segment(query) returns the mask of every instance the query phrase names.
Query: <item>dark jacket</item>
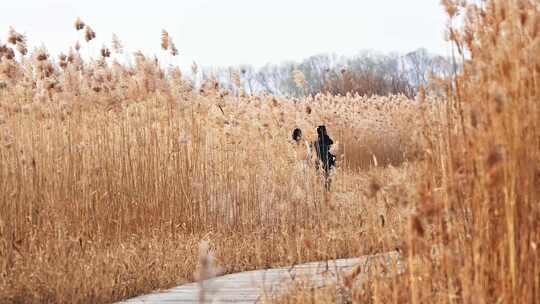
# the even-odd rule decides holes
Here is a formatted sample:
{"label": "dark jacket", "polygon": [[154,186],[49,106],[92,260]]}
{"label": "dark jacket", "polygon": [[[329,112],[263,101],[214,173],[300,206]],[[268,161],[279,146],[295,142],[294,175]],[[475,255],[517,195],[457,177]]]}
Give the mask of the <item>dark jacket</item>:
{"label": "dark jacket", "polygon": [[316,153],[318,158],[321,162],[325,171],[329,171],[333,167],[335,166],[335,156],[330,153],[330,149],[333,144],[332,139],[325,133],[319,134],[318,140],[313,143]]}

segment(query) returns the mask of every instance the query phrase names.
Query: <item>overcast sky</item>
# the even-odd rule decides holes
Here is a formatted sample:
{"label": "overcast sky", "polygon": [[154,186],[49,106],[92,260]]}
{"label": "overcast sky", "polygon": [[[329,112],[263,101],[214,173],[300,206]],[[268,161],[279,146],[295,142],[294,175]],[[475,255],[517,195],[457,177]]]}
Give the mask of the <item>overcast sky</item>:
{"label": "overcast sky", "polygon": [[224,66],[242,64],[263,65],[268,62],[277,63],[287,60],[298,60],[320,53],[352,54],[367,49],[385,52],[407,52],[423,46],[434,53],[449,54],[449,49],[443,38],[446,18],[438,0],[267,0],[154,0],[150,1],[94,0],[0,0],[0,30],[3,42],[10,26],[27,34],[31,46],[44,44],[53,55],[67,49],[78,40],[83,41],[82,33],[74,31],[73,24],[78,16],[95,30],[97,37],[83,52],[95,54],[104,43],[110,45],[112,33],[117,33],[128,51],[140,50],[147,54],[159,54],[161,28],[168,30],[180,51],[180,56],[170,62],[184,66],[194,61],[205,66]]}

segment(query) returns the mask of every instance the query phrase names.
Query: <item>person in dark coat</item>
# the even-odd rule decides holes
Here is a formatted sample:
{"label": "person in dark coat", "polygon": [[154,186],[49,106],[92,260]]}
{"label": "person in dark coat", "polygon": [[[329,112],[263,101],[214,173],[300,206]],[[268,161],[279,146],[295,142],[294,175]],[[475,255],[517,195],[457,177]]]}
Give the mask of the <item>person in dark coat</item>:
{"label": "person in dark coat", "polygon": [[308,142],[308,141],[304,140],[301,129],[295,128],[292,133],[292,141],[294,152],[295,158],[299,163],[301,168],[304,173],[307,173],[307,170],[311,163],[312,148]]}
{"label": "person in dark coat", "polygon": [[333,167],[335,167],[336,156],[330,153],[331,146],[333,145],[333,140],[328,136],[325,125],[317,127],[318,140],[314,142],[314,147],[320,164],[317,165],[317,170],[321,164],[325,174],[325,185],[328,190],[330,183],[330,172]]}

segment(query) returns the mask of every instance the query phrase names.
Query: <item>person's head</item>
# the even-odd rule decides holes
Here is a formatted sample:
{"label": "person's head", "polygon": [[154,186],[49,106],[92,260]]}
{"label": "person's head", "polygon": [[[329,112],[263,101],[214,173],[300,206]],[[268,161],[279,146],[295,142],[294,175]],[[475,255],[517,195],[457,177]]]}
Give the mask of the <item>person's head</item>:
{"label": "person's head", "polygon": [[317,127],[317,133],[319,137],[321,137],[327,134],[326,132],[326,128],[325,125],[321,125]]}
{"label": "person's head", "polygon": [[293,131],[292,135],[292,139],[297,142],[301,140],[302,136],[302,133],[301,129],[297,128],[296,127]]}

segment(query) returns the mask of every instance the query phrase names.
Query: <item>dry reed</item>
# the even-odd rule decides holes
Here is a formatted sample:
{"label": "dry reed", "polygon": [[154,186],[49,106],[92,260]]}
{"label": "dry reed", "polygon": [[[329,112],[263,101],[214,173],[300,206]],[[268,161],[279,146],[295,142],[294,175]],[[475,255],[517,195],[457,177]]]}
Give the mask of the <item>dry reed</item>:
{"label": "dry reed", "polygon": [[[202,93],[194,93],[193,84],[177,69],[164,70],[156,59],[136,52],[133,65],[119,63],[110,58],[110,51],[105,48],[100,59],[84,61],[79,52],[79,46],[54,60],[45,50],[33,50],[30,60],[16,60],[10,46],[1,46],[0,85],[0,298],[9,303],[85,303],[108,302],[193,280],[198,258],[197,248],[202,239],[208,241],[220,266],[229,272],[380,252],[402,246],[410,205],[416,199],[409,181],[415,173],[417,164],[408,161],[416,152],[420,104],[402,96],[367,98],[351,95],[340,97],[321,95],[294,101],[272,96],[232,96],[212,80],[202,83]],[[336,142],[339,169],[334,172],[332,190],[327,193],[320,178],[311,165],[305,165],[302,149],[288,141],[293,127],[302,127],[307,141],[315,140],[315,128],[323,122]],[[376,138],[388,138],[383,144]]]}
{"label": "dry reed", "polygon": [[[404,275],[383,279],[365,279],[363,284],[349,290],[351,303],[538,303],[540,299],[540,274],[538,245],[540,241],[540,109],[538,103],[540,91],[539,73],[540,69],[540,8],[537,1],[459,1],[443,0],[451,24],[460,24],[459,15],[464,17],[461,27],[449,26],[448,35],[463,63],[463,69],[447,82],[440,82],[447,93],[446,101],[425,112],[428,123],[424,133],[425,162],[419,167],[417,199],[414,210],[408,220],[407,244],[403,248],[407,271]],[[277,303],[335,303],[335,297],[313,301],[321,292],[302,289],[280,299]],[[421,104],[426,104],[425,96],[420,96]]]}

